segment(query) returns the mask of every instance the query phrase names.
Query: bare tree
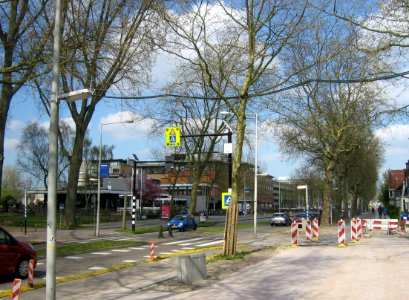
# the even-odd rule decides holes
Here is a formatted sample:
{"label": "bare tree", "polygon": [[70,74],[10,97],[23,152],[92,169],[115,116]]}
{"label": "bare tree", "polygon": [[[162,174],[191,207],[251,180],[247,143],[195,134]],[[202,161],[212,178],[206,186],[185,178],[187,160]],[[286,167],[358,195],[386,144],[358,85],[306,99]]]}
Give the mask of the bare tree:
{"label": "bare tree", "polygon": [[[27,82],[47,71],[43,64],[44,50],[52,30],[46,14],[46,7],[50,1],[46,0],[33,1],[17,0],[11,0],[0,2],[0,108],[0,180],[2,179],[3,167],[5,132],[9,109],[13,98],[17,93]],[[0,198],[1,196],[1,186],[0,188]]]}
{"label": "bare tree", "polygon": [[[41,181],[46,189],[47,188],[48,166],[48,131],[44,128],[40,126],[37,122],[30,123],[24,128],[20,142],[17,147],[19,154],[17,161],[19,168],[37,180]],[[58,156],[58,161],[57,168],[58,166],[57,179],[63,178],[69,165],[68,159],[60,152]],[[71,142],[73,136],[73,132],[69,125],[61,121],[60,124],[63,139],[67,147]]]}
{"label": "bare tree", "polygon": [[[319,56],[324,63],[318,64],[307,72],[299,73],[300,81],[313,77],[318,78],[326,77],[334,83],[314,83],[306,84],[283,97],[277,97],[274,102],[274,111],[280,114],[279,122],[280,126],[280,144],[285,153],[305,156],[311,163],[321,167],[324,175],[323,212],[321,221],[323,225],[327,225],[329,221],[332,191],[337,169],[341,167],[342,160],[359,146],[361,142],[361,132],[371,130],[379,122],[381,113],[387,107],[382,98],[382,90],[377,83],[348,83],[348,78],[359,76],[363,78],[377,66],[373,64],[372,58],[361,56],[353,47],[354,36],[348,31],[341,31],[334,42],[334,37],[324,30],[320,29],[320,33],[326,32],[324,36],[317,34],[315,40],[306,41],[305,46],[294,49],[294,59],[291,63],[303,65],[310,59],[316,61]],[[342,83],[345,78],[347,83]],[[338,28],[334,26],[331,30]]]}
{"label": "bare tree", "polygon": [[[159,3],[153,0],[127,1],[104,1],[76,1],[68,2],[65,13],[63,39],[61,47],[61,79],[62,93],[86,87],[93,91],[92,98],[75,103],[66,103],[75,124],[75,135],[72,152],[65,151],[65,155],[70,158],[70,167],[68,175],[67,198],[64,214],[64,219],[67,226],[71,227],[75,226],[75,206],[80,167],[82,162],[84,141],[86,131],[98,104],[110,89],[124,91],[131,90],[138,93],[148,82],[153,53],[152,40],[156,36],[151,32],[156,29],[149,24],[155,16],[155,12],[151,9]],[[49,99],[48,95],[44,95],[43,99]],[[48,101],[44,101],[45,105],[48,106]]]}
{"label": "bare tree", "polygon": [[[279,70],[289,66],[280,60],[283,53],[289,50],[290,42],[300,34],[305,16],[308,12],[308,5],[303,1],[288,1],[252,0],[250,1],[208,1],[172,2],[173,6],[169,8],[163,16],[167,23],[169,34],[169,48],[165,49],[188,63],[197,67],[202,74],[203,80],[216,96],[221,99],[237,119],[236,141],[234,153],[232,176],[232,200],[229,206],[223,251],[224,255],[233,255],[236,251],[237,236],[238,194],[239,173],[242,157],[246,119],[246,111],[249,105],[255,104],[256,99],[249,96],[256,96],[283,88],[288,84],[292,76],[286,76]],[[221,77],[226,83],[226,87],[221,88],[217,85]]]}

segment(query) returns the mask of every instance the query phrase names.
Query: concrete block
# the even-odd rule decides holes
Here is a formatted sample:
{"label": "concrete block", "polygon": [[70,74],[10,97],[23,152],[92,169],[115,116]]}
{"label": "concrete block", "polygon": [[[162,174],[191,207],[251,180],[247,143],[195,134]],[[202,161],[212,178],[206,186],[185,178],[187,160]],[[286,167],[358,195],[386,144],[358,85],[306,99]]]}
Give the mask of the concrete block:
{"label": "concrete block", "polygon": [[199,254],[191,255],[178,256],[177,259],[176,264],[178,281],[185,283],[191,283],[195,281],[202,280],[207,278],[206,261],[206,257],[204,253]]}

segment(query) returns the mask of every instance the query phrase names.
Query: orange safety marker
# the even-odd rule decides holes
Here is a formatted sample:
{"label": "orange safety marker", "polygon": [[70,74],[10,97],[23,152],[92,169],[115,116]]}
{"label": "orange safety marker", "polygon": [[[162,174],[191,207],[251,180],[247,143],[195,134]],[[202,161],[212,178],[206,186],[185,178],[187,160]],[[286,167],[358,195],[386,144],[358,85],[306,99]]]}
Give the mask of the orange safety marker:
{"label": "orange safety marker", "polygon": [[338,247],[342,248],[346,247],[345,234],[345,223],[342,219],[338,221]]}
{"label": "orange safety marker", "polygon": [[407,220],[403,219],[401,221],[400,227],[400,231],[402,232],[406,232],[406,221]]}
{"label": "orange safety marker", "polygon": [[154,242],[150,242],[150,260],[151,262],[154,261]]}
{"label": "orange safety marker", "polygon": [[356,242],[357,236],[357,219],[356,221],[354,217],[351,221],[351,242]]}
{"label": "orange safety marker", "polygon": [[358,216],[357,221],[357,240],[360,241],[358,240],[362,239],[362,221]]}
{"label": "orange safety marker", "polygon": [[306,241],[311,241],[312,239],[311,223],[311,222],[308,218],[306,221]]}
{"label": "orange safety marker", "polygon": [[14,279],[13,284],[11,299],[12,300],[18,300],[20,295],[21,287],[22,280],[20,279]]}
{"label": "orange safety marker", "polygon": [[297,237],[298,231],[298,224],[294,221],[291,225],[291,234],[292,242],[291,246],[292,248],[296,248],[298,245],[298,241]]}
{"label": "orange safety marker", "polygon": [[34,279],[34,260],[30,260],[29,262],[28,275],[28,285],[31,287],[33,287]]}
{"label": "orange safety marker", "polygon": [[313,239],[314,241],[318,241],[319,239],[319,223],[317,218],[314,218],[313,223]]}

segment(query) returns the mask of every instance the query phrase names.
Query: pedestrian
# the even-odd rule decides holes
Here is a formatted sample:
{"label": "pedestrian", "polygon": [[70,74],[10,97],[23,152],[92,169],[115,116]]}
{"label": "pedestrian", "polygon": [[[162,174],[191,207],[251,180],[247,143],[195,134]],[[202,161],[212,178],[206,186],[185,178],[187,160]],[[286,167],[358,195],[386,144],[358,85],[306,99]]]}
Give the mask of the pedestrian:
{"label": "pedestrian", "polygon": [[384,207],[383,210],[383,217],[386,218],[387,218],[388,211],[386,207]]}
{"label": "pedestrian", "polygon": [[382,219],[382,215],[383,209],[381,205],[378,207],[378,210],[379,218]]}
{"label": "pedestrian", "polygon": [[373,216],[375,212],[375,208],[373,207],[372,207],[372,214]]}

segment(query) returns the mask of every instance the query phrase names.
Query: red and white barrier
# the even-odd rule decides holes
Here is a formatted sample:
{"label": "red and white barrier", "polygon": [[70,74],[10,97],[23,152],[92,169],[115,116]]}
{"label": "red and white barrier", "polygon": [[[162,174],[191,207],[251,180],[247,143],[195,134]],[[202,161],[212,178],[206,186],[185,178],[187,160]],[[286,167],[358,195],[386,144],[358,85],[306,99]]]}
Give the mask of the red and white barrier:
{"label": "red and white barrier", "polygon": [[151,262],[154,261],[155,256],[154,255],[154,242],[150,242],[150,260]]}
{"label": "red and white barrier", "polygon": [[351,242],[356,242],[357,240],[357,219],[356,221],[354,217],[351,221]]}
{"label": "red and white barrier", "polygon": [[400,232],[406,232],[406,220],[401,220],[400,226],[399,229]]}
{"label": "red and white barrier", "polygon": [[21,287],[22,280],[20,279],[14,279],[13,284],[12,291],[11,300],[18,300],[20,295]]}
{"label": "red and white barrier", "polygon": [[345,233],[345,223],[342,219],[338,221],[338,247],[342,247],[342,248],[346,246]]}
{"label": "red and white barrier", "polygon": [[298,233],[298,224],[294,221],[291,225],[291,247],[295,248],[296,247],[298,246],[298,241],[297,237]]}
{"label": "red and white barrier", "polygon": [[357,218],[357,240],[360,240],[362,237],[362,220],[359,218]]}
{"label": "red and white barrier", "polygon": [[399,225],[398,219],[366,219],[367,228],[368,230],[381,231],[385,231],[389,233],[398,231],[398,223]]}
{"label": "red and white barrier", "polygon": [[28,275],[28,285],[31,287],[33,287],[34,281],[34,260],[30,260],[29,262]]}
{"label": "red and white barrier", "polygon": [[307,219],[306,222],[306,241],[312,241],[312,237],[311,224],[311,220]]}
{"label": "red and white barrier", "polygon": [[367,232],[367,221],[366,219],[362,219],[361,222],[362,225],[361,225],[363,233],[366,234]]}
{"label": "red and white barrier", "polygon": [[315,241],[319,240],[319,224],[318,219],[314,218],[313,223],[313,240]]}

